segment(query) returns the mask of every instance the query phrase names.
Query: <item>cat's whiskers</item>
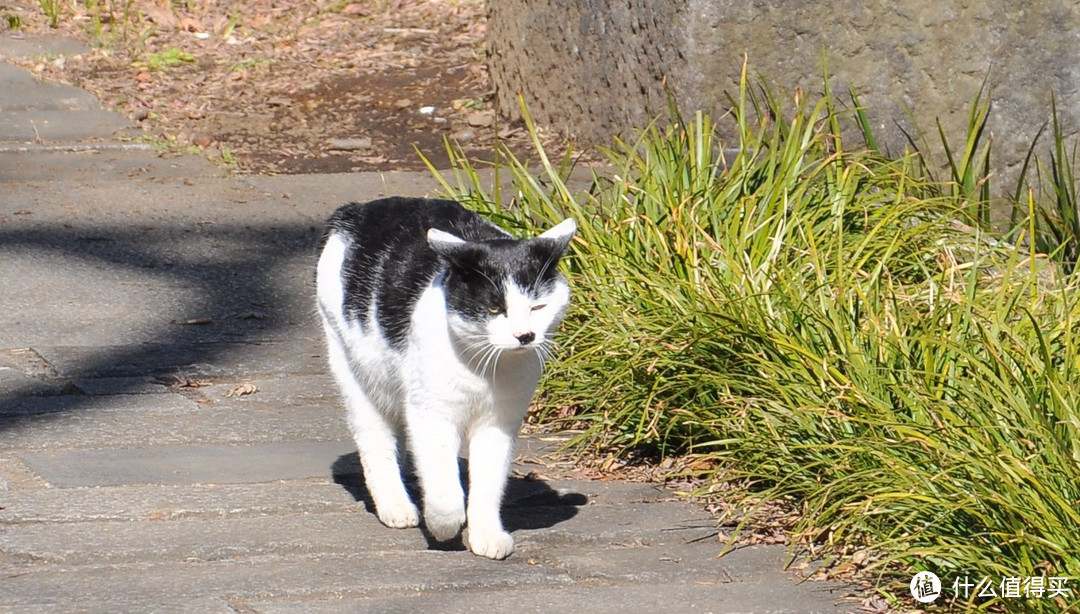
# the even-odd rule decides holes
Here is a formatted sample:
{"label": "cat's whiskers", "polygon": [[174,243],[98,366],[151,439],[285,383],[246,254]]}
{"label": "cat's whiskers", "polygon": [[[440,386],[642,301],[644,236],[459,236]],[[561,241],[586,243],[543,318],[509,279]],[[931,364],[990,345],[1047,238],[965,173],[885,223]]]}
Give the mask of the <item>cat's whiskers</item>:
{"label": "cat's whiskers", "polygon": [[549,346],[547,342],[537,344],[534,349],[542,368],[545,364],[551,358],[553,351]]}
{"label": "cat's whiskers", "polygon": [[491,378],[494,379],[495,373],[497,366],[498,360],[503,350],[493,345],[484,337],[480,337],[471,343],[467,344],[462,350],[462,354],[470,368],[475,372],[482,376],[486,377],[489,369],[491,370]]}
{"label": "cat's whiskers", "polygon": [[491,379],[494,380],[496,379],[497,369],[501,355],[503,351],[501,348],[494,348],[492,355],[491,365],[492,369],[491,375]]}
{"label": "cat's whiskers", "polygon": [[491,347],[486,338],[481,337],[463,348],[462,353],[466,358],[468,366],[472,369],[482,371],[482,367],[489,352]]}
{"label": "cat's whiskers", "polygon": [[500,356],[502,351],[499,347],[489,345],[484,352],[485,359],[480,370],[480,375],[485,377],[489,366],[491,367],[491,379],[495,378],[499,356]]}

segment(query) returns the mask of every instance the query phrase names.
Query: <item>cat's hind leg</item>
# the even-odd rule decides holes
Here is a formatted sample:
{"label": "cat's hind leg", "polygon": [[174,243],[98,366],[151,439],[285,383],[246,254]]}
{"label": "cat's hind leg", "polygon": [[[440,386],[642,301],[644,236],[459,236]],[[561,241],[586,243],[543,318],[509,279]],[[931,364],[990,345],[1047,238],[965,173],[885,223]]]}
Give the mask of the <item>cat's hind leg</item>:
{"label": "cat's hind leg", "polygon": [[350,365],[343,347],[332,331],[328,331],[329,360],[331,371],[341,390],[347,407],[347,421],[356,443],[367,489],[373,500],[379,520],[388,527],[397,528],[417,527],[419,523],[419,511],[410,499],[402,481],[398,444],[397,425],[374,405],[357,380]]}

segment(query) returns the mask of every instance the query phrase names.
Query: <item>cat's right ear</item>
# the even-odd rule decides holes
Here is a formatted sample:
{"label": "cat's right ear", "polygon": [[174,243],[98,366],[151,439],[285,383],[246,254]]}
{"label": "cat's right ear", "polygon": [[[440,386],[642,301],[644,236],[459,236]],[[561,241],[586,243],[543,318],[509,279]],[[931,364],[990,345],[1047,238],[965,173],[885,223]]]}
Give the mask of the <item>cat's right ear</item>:
{"label": "cat's right ear", "polygon": [[565,252],[576,231],[577,227],[575,220],[572,218],[568,218],[541,234],[536,238],[540,239],[550,241],[555,245],[557,253],[560,255]]}
{"label": "cat's right ear", "polygon": [[461,246],[465,245],[465,241],[454,235],[444,231],[434,228],[430,228],[427,233],[428,245],[438,254],[445,257],[450,258],[459,250]]}

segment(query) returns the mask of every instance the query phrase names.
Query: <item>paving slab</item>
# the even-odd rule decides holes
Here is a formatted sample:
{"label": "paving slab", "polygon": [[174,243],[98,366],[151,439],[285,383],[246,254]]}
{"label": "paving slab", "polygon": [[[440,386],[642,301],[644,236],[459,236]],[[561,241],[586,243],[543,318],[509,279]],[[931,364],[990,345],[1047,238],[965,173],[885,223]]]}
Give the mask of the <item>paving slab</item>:
{"label": "paving slab", "polygon": [[173,344],[155,343],[124,345],[35,345],[32,349],[40,355],[64,377],[73,379],[136,378],[147,376],[224,380],[258,379],[285,376],[325,375],[325,342],[317,334],[313,316],[306,322],[302,337],[296,334],[287,340],[251,339],[249,335],[235,334],[232,341],[203,341],[198,332],[187,332],[192,328],[203,328],[199,326],[164,325],[184,329],[173,333]]}
{"label": "paving slab", "polygon": [[[354,490],[336,475],[319,479],[283,481],[257,484],[131,485],[101,488],[56,489],[44,484],[12,489],[4,494],[4,509],[0,510],[0,525],[112,521],[119,522],[154,521],[300,515],[352,512],[363,507]],[[583,505],[589,502],[612,507],[623,507],[625,502],[641,500],[642,491],[640,485],[612,482],[559,481],[541,482],[511,478],[508,489],[507,508],[514,506],[517,499],[532,500],[530,507],[546,508]],[[0,457],[0,467],[10,476],[9,470],[28,471],[14,459]],[[551,491],[537,501],[537,492]],[[544,538],[560,539],[554,534]]]}
{"label": "paving slab", "polygon": [[50,111],[82,111],[101,108],[97,98],[90,93],[76,87],[56,83],[38,82],[33,76],[21,69],[0,61],[0,83],[19,92],[18,97],[7,101],[2,108],[5,116],[13,111],[39,110]]}
{"label": "paving slab", "polygon": [[12,490],[4,493],[4,509],[0,510],[0,525],[43,523],[95,523],[107,521],[126,522],[145,520],[166,521],[192,518],[210,519],[270,515],[304,515],[332,512],[348,512],[357,509],[357,500],[328,477],[316,480],[275,482],[262,484],[224,485],[208,484],[186,485],[140,485],[100,488]]}
{"label": "paving slab", "polygon": [[49,488],[48,484],[35,474],[20,460],[12,456],[0,455],[0,494],[0,500],[7,504],[7,495],[12,491],[24,491],[41,490]]}
{"label": "paving slab", "polygon": [[7,614],[54,614],[59,611],[75,613],[86,612],[152,612],[156,614],[190,614],[194,612],[210,614],[236,614],[238,610],[224,599],[213,597],[190,597],[181,602],[171,601],[164,597],[157,599],[150,595],[134,599],[127,597],[112,598],[108,596],[97,595],[89,599],[83,599],[76,603],[60,604],[44,599],[37,603],[23,603],[15,607],[0,605],[0,612]]}
{"label": "paving slab", "polygon": [[172,561],[205,562],[275,555],[286,557],[324,553],[338,555],[360,555],[371,552],[417,552],[427,549],[427,541],[419,530],[392,530],[382,526],[374,516],[358,507],[354,510],[321,514],[237,517],[222,519],[188,518],[160,521],[24,524],[7,528],[3,540],[5,554],[12,561],[72,565],[89,565],[147,563],[166,563]]}
{"label": "paving slab", "polygon": [[0,57],[47,57],[59,55],[72,55],[85,53],[91,50],[88,46],[78,41],[64,37],[50,36],[38,36],[28,37],[15,34],[10,34],[6,36],[0,36]]}
{"label": "paving slab", "polygon": [[159,152],[149,143],[127,141],[123,142],[107,141],[103,142],[66,144],[0,144],[0,184],[23,185],[29,184],[44,185],[58,180],[70,185],[80,181],[101,180],[112,177],[114,181],[144,178],[175,178],[188,181],[224,177],[227,173],[204,158],[193,156],[180,156]]}
{"label": "paving slab", "polygon": [[523,562],[493,561],[458,552],[421,551],[410,553],[367,552],[358,556],[319,554],[284,557],[235,559],[208,562],[182,561],[160,564],[106,565],[82,566],[66,569],[54,567],[29,567],[3,579],[5,607],[16,609],[47,605],[66,608],[75,603],[81,611],[106,611],[107,607],[118,608],[110,611],[140,611],[159,603],[175,606],[193,598],[220,595],[223,602],[272,597],[331,597],[369,595],[391,592],[443,591],[570,584],[569,576]]}
{"label": "paving slab", "polygon": [[11,419],[23,416],[50,416],[56,414],[61,419],[72,414],[70,403],[78,403],[77,408],[83,410],[77,418],[84,422],[96,421],[103,422],[109,419],[102,420],[93,414],[98,411],[108,416],[126,413],[143,416],[150,419],[162,414],[177,412],[183,413],[198,410],[197,404],[180,395],[164,395],[120,394],[105,396],[92,396],[77,394],[65,394],[50,396],[29,396],[11,400],[0,408],[0,417]]}
{"label": "paving slab", "polygon": [[[349,506],[302,514],[271,513],[214,517],[193,516],[153,519],[82,522],[24,522],[4,524],[3,551],[9,560],[20,563],[90,565],[187,560],[211,561],[254,556],[312,554],[362,555],[369,552],[419,552],[431,545],[420,529],[388,529],[360,503]],[[727,574],[733,578],[758,576],[767,568],[774,573],[783,564],[783,548],[771,549],[758,555],[747,549],[714,565],[718,546],[713,529],[699,526],[689,529],[655,521],[644,522],[633,536],[630,529],[642,515],[641,507],[567,504],[529,507],[525,518],[523,507],[508,508],[503,516],[518,536],[518,550],[523,558],[575,573],[575,577],[614,576],[608,564],[598,572],[579,563],[591,555],[634,563],[634,558],[668,559],[661,570],[685,574],[688,567],[678,565],[684,560],[707,565],[710,573]],[[623,524],[622,536],[600,545],[593,532],[604,523]],[[566,527],[557,535],[546,530],[554,525]],[[557,546],[558,556],[550,556]]]}
{"label": "paving slab", "polygon": [[27,374],[12,364],[4,364],[4,359],[0,355],[0,398],[12,399],[29,397],[52,396],[64,394],[65,390],[64,385],[56,381],[44,380]]}
{"label": "paving slab", "polygon": [[145,395],[133,394],[108,397],[78,395],[24,398],[9,402],[7,407],[27,412],[22,414],[1,412],[0,419],[6,422],[0,429],[0,449],[47,450],[78,448],[84,449],[107,448],[130,449],[148,446],[170,446],[221,443],[270,443],[290,441],[336,441],[349,434],[342,410],[329,405],[312,407],[283,405],[271,410],[226,408],[222,409],[211,403],[201,404],[178,395]]}
{"label": "paving slab", "polygon": [[36,82],[28,73],[0,60],[0,131],[0,143],[26,143],[82,141],[108,138],[118,131],[130,126],[131,122],[119,115],[102,109],[98,101],[90,94],[73,86],[60,84]]}
{"label": "paving slab", "polygon": [[290,441],[264,444],[155,446],[143,448],[114,448],[102,450],[75,450],[30,452],[19,455],[31,469],[52,486],[62,488],[135,484],[254,483],[325,476],[334,459],[355,449],[355,444],[350,441],[309,442]]}
{"label": "paving slab", "polygon": [[652,585],[587,583],[560,587],[531,587],[526,591],[505,590],[491,591],[428,591],[385,597],[292,601],[285,600],[243,601],[243,607],[253,614],[334,614],[342,612],[391,614],[421,614],[513,612],[517,614],[544,614],[586,611],[590,614],[625,614],[629,612],[646,612],[654,614],[702,613],[707,614],[809,614],[849,611],[829,604],[845,598],[845,593],[832,587],[811,582],[791,587],[779,581],[757,583],[669,583],[660,588]]}

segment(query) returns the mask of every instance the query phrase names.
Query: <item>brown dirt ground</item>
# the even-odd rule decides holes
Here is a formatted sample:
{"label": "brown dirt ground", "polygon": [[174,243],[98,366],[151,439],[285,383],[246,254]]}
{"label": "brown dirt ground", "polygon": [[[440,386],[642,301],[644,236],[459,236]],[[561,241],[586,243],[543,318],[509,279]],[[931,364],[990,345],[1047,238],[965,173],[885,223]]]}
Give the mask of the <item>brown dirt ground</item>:
{"label": "brown dirt ground", "polygon": [[470,158],[489,158],[498,139],[520,153],[529,149],[521,127],[500,125],[492,108],[492,93],[482,50],[486,22],[482,0],[376,0],[365,2],[293,0],[102,0],[97,4],[61,1],[57,27],[51,28],[38,0],[0,0],[0,31],[17,19],[19,27],[12,35],[54,34],[78,39],[91,46],[92,52],[58,59],[40,58],[23,61],[39,78],[71,83],[96,93],[107,106],[137,121],[141,130],[129,137],[151,141],[175,150],[197,150],[240,173],[305,173],[424,168],[417,149],[441,169],[449,166],[443,138],[454,138]]}

